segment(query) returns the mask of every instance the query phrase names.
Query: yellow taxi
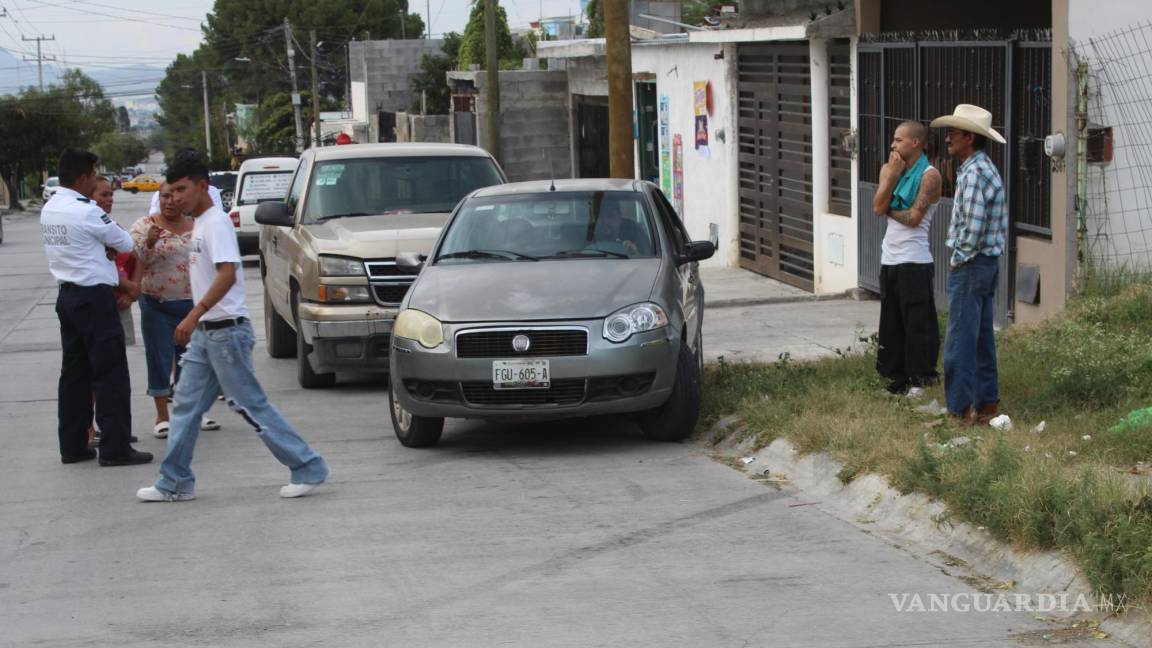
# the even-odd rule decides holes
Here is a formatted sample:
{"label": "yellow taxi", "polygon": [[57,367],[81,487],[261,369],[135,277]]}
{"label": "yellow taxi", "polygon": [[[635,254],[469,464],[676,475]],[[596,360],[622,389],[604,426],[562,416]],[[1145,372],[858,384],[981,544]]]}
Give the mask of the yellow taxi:
{"label": "yellow taxi", "polygon": [[153,176],[145,175],[139,175],[132,179],[123,183],[121,189],[128,191],[134,194],[140,191],[151,192],[158,191],[161,185],[161,181]]}

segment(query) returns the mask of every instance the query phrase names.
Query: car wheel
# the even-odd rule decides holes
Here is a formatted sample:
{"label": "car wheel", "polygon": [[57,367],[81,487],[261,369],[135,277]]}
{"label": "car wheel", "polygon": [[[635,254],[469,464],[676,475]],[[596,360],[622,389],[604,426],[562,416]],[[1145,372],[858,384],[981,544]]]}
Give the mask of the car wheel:
{"label": "car wheel", "polygon": [[332,387],[336,381],[335,373],[315,373],[308,358],[314,347],[307,343],[303,335],[299,314],[299,303],[298,296],[293,294],[293,308],[296,325],[296,351],[298,370],[298,382],[303,389],[320,389]]}
{"label": "car wheel", "polygon": [[127,190],[133,194],[137,194],[139,190],[136,188],[131,188]]}
{"label": "car wheel", "polygon": [[233,202],[234,192],[230,190],[226,190],[221,192],[221,201],[225,209],[226,210],[230,210]]}
{"label": "car wheel", "polygon": [[680,441],[689,437],[694,430],[699,417],[702,389],[700,363],[702,349],[698,345],[696,353],[683,341],[678,355],[677,372],[672,392],[668,400],[661,406],[645,413],[641,418],[640,423],[644,435],[649,439],[661,441]]}
{"label": "car wheel", "polygon": [[445,418],[417,416],[404,409],[395,393],[395,384],[389,376],[389,403],[392,423],[395,434],[397,438],[403,446],[411,448],[429,447],[437,444],[441,437]]}
{"label": "car wheel", "polygon": [[294,357],[297,351],[294,331],[291,326],[275,311],[265,286],[264,299],[264,315],[267,350],[270,356],[274,358],[287,358]]}

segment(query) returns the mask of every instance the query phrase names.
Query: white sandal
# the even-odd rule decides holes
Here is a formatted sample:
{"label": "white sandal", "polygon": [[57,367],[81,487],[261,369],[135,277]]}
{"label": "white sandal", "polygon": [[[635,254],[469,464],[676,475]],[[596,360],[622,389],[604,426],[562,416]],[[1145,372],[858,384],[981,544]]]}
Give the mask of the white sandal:
{"label": "white sandal", "polygon": [[221,425],[213,419],[206,417],[202,417],[201,431],[212,431],[221,429]]}
{"label": "white sandal", "polygon": [[170,423],[167,421],[163,421],[155,424],[152,432],[155,438],[164,439],[168,437],[170,427]]}

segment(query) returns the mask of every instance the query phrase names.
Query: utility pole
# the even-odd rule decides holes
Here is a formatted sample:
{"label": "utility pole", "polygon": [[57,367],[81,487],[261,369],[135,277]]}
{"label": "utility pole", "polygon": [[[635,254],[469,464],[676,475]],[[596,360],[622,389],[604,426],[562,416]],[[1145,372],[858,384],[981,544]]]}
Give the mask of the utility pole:
{"label": "utility pole", "polygon": [[301,100],[297,82],[297,77],[295,65],[295,50],[293,44],[292,29],[287,17],[284,17],[284,27],[290,76],[292,87],[292,101],[294,114],[295,136],[295,148],[297,153],[303,152],[305,138],[302,131]]}
{"label": "utility pole", "polygon": [[500,104],[499,89],[498,57],[496,31],[496,0],[485,0],[485,49],[487,74],[486,79],[487,109],[487,150],[499,163],[500,159],[499,128]]}
{"label": "utility pole", "polygon": [[426,13],[428,20],[425,30],[425,39],[431,39],[431,34],[432,20],[433,20],[430,9],[430,0],[426,0]]}
{"label": "utility pole", "polygon": [[321,141],[322,137],[321,132],[320,107],[319,85],[316,62],[317,54],[317,39],[316,32],[314,29],[310,31],[310,39],[312,90],[312,103],[314,126],[314,140],[317,147],[321,146]]}
{"label": "utility pole", "polygon": [[22,41],[36,41],[37,53],[35,60],[24,56],[25,61],[36,60],[38,67],[39,88],[42,93],[44,90],[43,67],[43,61],[55,61],[55,57],[42,55],[41,45],[43,41],[56,41],[55,36],[49,37],[42,35],[32,38],[21,36]]}
{"label": "utility pole", "polygon": [[205,70],[202,70],[202,88],[204,115],[205,135],[205,142],[206,160],[210,161],[212,157],[212,150],[210,130],[210,111],[208,97],[207,74]]}
{"label": "utility pole", "polygon": [[610,173],[613,178],[634,178],[633,117],[632,81],[629,4],[628,0],[603,0],[604,24],[607,49],[609,104],[609,141]]}
{"label": "utility pole", "polygon": [[406,40],[405,11],[402,7],[399,12],[400,25],[401,29],[402,36],[402,40]]}

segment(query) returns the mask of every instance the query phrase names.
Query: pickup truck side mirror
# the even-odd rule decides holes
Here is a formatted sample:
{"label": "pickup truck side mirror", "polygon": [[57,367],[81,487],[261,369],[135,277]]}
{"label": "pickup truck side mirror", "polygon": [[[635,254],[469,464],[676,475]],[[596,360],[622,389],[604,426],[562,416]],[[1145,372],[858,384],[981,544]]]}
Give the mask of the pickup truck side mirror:
{"label": "pickup truck side mirror", "polygon": [[255,215],[255,221],[260,224],[287,227],[292,227],[294,223],[293,213],[289,208],[286,203],[279,201],[268,201],[258,204]]}
{"label": "pickup truck side mirror", "polygon": [[712,257],[716,253],[715,245],[710,241],[693,241],[688,243],[683,254],[678,255],[677,262],[680,265],[691,262],[697,262],[706,260]]}
{"label": "pickup truck side mirror", "polygon": [[396,266],[400,269],[410,274],[418,274],[422,268],[426,257],[417,253],[411,252],[403,252],[396,255]]}

